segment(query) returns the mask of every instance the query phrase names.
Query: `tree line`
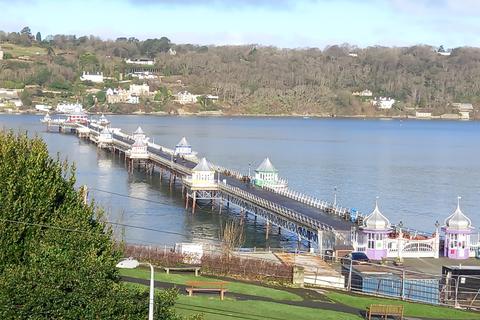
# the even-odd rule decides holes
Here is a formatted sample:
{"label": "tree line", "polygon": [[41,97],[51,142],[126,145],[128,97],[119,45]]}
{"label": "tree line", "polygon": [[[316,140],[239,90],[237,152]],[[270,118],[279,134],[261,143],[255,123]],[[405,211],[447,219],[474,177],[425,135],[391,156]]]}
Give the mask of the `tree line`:
{"label": "tree line", "polygon": [[[125,58],[154,58],[160,71],[167,83],[169,78],[180,79],[193,94],[209,92],[220,97],[220,106],[225,112],[258,114],[367,114],[377,112],[367,101],[352,96],[352,92],[367,89],[371,90],[374,96],[392,97],[398,101],[390,112],[400,114],[411,108],[429,109],[436,113],[451,112],[451,103],[456,102],[478,103],[480,90],[480,48],[462,47],[453,49],[449,56],[439,54],[436,47],[425,45],[392,48],[379,46],[359,48],[346,44],[329,46],[325,48],[287,49],[256,45],[230,46],[203,46],[188,44],[175,44],[165,37],[141,41],[133,37],[124,37],[113,40],[103,40],[97,37],[59,35],[35,38],[29,33],[0,33],[0,42],[49,47],[49,59],[31,64],[5,60],[0,66],[0,84],[16,85],[35,84],[70,91],[74,94],[80,94],[77,77],[83,71],[101,71],[106,75],[117,79],[126,71]],[[176,54],[169,54],[169,49],[174,49]]]}

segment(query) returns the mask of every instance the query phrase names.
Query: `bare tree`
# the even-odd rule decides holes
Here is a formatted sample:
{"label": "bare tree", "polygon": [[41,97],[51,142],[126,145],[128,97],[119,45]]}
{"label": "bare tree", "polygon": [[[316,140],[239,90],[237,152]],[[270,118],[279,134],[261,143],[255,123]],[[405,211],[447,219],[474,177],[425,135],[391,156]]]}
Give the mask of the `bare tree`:
{"label": "bare tree", "polygon": [[221,230],[220,239],[222,243],[222,251],[226,258],[230,259],[232,251],[243,244],[245,240],[245,237],[242,223],[236,220],[231,220],[226,222]]}

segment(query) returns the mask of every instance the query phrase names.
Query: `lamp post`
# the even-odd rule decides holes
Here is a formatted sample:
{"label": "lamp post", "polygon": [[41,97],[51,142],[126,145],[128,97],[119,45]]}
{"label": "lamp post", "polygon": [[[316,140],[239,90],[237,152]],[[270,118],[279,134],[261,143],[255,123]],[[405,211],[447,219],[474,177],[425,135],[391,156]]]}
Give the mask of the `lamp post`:
{"label": "lamp post", "polygon": [[141,264],[145,265],[149,265],[151,273],[150,284],[149,305],[149,311],[148,320],[153,320],[154,298],[154,269],[151,263],[141,263],[135,259],[134,260],[131,256],[130,258],[125,259],[117,263],[116,267],[122,269],[133,269],[137,268]]}
{"label": "lamp post", "polygon": [[337,199],[337,186],[334,186],[334,201],[333,206],[336,207]]}

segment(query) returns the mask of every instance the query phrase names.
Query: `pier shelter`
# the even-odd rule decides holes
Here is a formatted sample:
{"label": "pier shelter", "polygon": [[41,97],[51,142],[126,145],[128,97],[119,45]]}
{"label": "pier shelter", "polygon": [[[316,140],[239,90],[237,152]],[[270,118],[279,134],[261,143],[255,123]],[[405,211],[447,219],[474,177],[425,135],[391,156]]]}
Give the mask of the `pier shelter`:
{"label": "pier shelter", "polygon": [[374,210],[364,219],[363,224],[360,228],[360,236],[361,242],[366,243],[365,252],[369,259],[376,260],[380,260],[387,257],[387,244],[384,240],[388,238],[388,234],[392,231],[391,223],[380,211],[378,207],[378,201],[376,201]]}
{"label": "pier shelter", "polygon": [[378,202],[376,202],[373,212],[364,218],[363,224],[359,228],[358,233],[355,237],[354,244],[355,251],[363,251],[372,260],[380,260],[386,258],[396,258],[401,260],[404,258],[439,258],[440,239],[438,229],[438,222],[435,226],[437,230],[432,234],[419,234],[416,232],[402,230],[402,222],[393,227],[388,218],[381,213],[378,207]]}
{"label": "pier shelter", "polygon": [[456,210],[450,216],[445,219],[445,226],[442,228],[445,234],[444,252],[444,256],[453,259],[467,259],[470,255],[470,246],[471,244],[470,239],[473,229],[471,220],[464,214],[460,208],[460,201],[461,197],[458,197]]}
{"label": "pier shelter", "polygon": [[192,170],[192,174],[191,179],[187,179],[190,183],[192,188],[212,187],[216,186],[215,179],[215,171],[206,159],[207,158],[202,158],[198,164]]}
{"label": "pier shelter", "polygon": [[144,139],[137,138],[133,144],[132,143],[131,149],[127,152],[127,156],[131,159],[148,159],[149,157],[147,149],[147,145]]}
{"label": "pier shelter", "polygon": [[113,143],[113,139],[112,132],[106,127],[104,127],[102,131],[99,134],[98,139],[98,143],[99,147],[104,147]]}
{"label": "pier shelter", "polygon": [[268,157],[263,160],[263,161],[255,170],[254,183],[256,186],[263,187],[268,187],[274,189],[283,189],[287,187],[287,182],[279,178],[278,171],[273,165]]}
{"label": "pier shelter", "polygon": [[141,127],[139,126],[133,134],[133,138],[136,142],[136,140],[140,140],[144,141],[146,139],[146,135],[143,131]]}
{"label": "pier shelter", "polygon": [[191,155],[192,153],[192,148],[190,144],[188,142],[184,136],[175,147],[175,152],[174,150],[175,155],[185,156],[186,155]]}

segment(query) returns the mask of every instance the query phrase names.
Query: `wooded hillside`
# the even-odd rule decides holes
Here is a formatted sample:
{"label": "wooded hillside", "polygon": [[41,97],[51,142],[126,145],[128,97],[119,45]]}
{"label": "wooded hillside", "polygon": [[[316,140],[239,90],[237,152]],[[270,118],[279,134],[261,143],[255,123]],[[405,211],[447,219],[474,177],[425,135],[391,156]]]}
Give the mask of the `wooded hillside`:
{"label": "wooded hillside", "polygon": [[[253,45],[245,46],[205,46],[172,44],[166,37],[141,41],[134,38],[119,38],[115,41],[103,41],[94,37],[56,36],[40,41],[20,33],[0,33],[0,43],[8,58],[0,62],[0,87],[21,87],[35,84],[63,92],[62,98],[76,98],[84,96],[87,88],[79,83],[78,78],[82,71],[97,71],[115,79],[105,83],[104,87],[119,85],[118,80],[128,69],[124,58],[155,58],[155,67],[163,77],[160,84],[152,84],[152,88],[167,87],[174,93],[184,89],[194,93],[211,93],[219,96],[218,108],[226,113],[239,114],[303,114],[371,115],[380,113],[370,103],[352,95],[353,91],[368,89],[376,96],[393,97],[397,102],[388,114],[405,114],[409,108],[429,109],[436,113],[450,112],[452,108],[450,104],[455,102],[478,103],[480,94],[480,49],[465,47],[453,49],[449,56],[439,54],[436,47],[422,45],[402,48],[370,47],[362,49],[345,45],[328,47],[324,49],[283,49]],[[20,61],[12,53],[16,47],[38,47],[30,61]],[[181,80],[182,86],[171,86],[176,80]],[[173,110],[176,106],[168,105],[165,110]],[[175,55],[168,52],[170,48],[175,49]]]}

